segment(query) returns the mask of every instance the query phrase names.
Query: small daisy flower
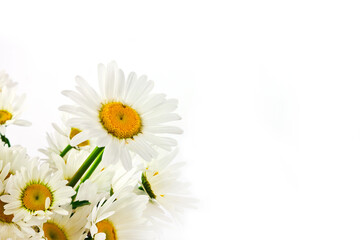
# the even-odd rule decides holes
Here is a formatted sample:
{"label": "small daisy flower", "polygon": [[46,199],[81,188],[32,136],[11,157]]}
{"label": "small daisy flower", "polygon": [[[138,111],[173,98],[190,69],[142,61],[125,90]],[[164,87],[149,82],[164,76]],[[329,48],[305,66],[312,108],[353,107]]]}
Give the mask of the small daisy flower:
{"label": "small daisy flower", "polygon": [[48,164],[39,165],[39,161],[32,160],[27,166],[26,168],[24,167],[14,175],[10,176],[5,191],[7,194],[0,197],[0,200],[7,204],[4,207],[4,213],[8,215],[14,214],[13,222],[16,222],[22,220],[27,223],[39,224],[47,219],[54,213],[63,214],[65,215],[69,213],[60,206],[71,203],[71,196],[75,194],[75,191],[70,187],[66,186],[67,180],[62,180],[60,171],[52,174]]}
{"label": "small daisy flower", "polygon": [[87,226],[90,230],[90,235],[96,240],[103,240],[108,239],[113,240],[120,239],[124,240],[153,239],[153,235],[147,225],[145,220],[142,215],[146,205],[146,198],[136,195],[130,191],[116,193],[107,199],[102,199],[93,209],[90,216],[88,218],[88,222]]}
{"label": "small daisy flower", "polygon": [[[47,133],[46,139],[49,146],[45,149],[39,149],[39,151],[43,153],[50,158],[52,153],[60,155],[70,144],[71,139],[82,131],[74,127],[68,127],[65,123],[69,120],[69,115],[63,114],[61,118],[63,120],[59,124],[53,123],[52,125],[55,131],[52,133]],[[89,139],[85,141],[73,146],[73,147],[70,151],[82,150],[89,151],[95,147]],[[66,159],[66,155],[64,153],[64,159]],[[50,163],[51,167],[53,165]]]}
{"label": "small daisy flower", "polygon": [[183,132],[178,127],[165,125],[166,123],[181,119],[174,111],[177,107],[177,100],[171,99],[166,99],[164,94],[150,94],[153,87],[153,82],[148,80],[146,76],[137,77],[136,73],[130,73],[126,81],[123,71],[117,67],[116,63],[112,62],[106,67],[101,63],[98,68],[98,73],[100,89],[100,95],[84,80],[80,77],[76,77],[77,87],[78,92],[72,91],[63,91],[63,94],[73,100],[77,104],[74,106],[65,105],[59,109],[65,111],[75,116],[69,120],[69,124],[83,130],[72,139],[71,144],[75,145],[94,137],[95,143],[98,147],[105,147],[103,157],[103,161],[107,164],[114,163],[121,159],[124,166],[128,171],[132,166],[132,158],[134,153],[149,161],[158,154],[154,146],[160,147],[169,151],[177,144],[175,139],[160,135],[165,134],[178,134]]}
{"label": "small daisy flower", "polygon": [[14,82],[10,79],[8,74],[4,71],[0,71],[0,91],[1,93],[1,89],[5,86],[9,88],[15,87],[17,84],[18,83]]}
{"label": "small daisy flower", "polygon": [[25,95],[20,96],[20,97],[15,95],[15,93],[14,89],[11,89],[5,86],[1,89],[3,90],[0,93],[0,134],[4,135],[5,133],[5,127],[12,124],[22,126],[27,126],[31,125],[31,123],[25,120],[19,119],[20,116],[23,110],[23,104],[25,99]]}
{"label": "small daisy flower", "polygon": [[[50,240],[76,240],[85,239],[86,236],[85,231],[85,226],[87,222],[87,216],[84,216],[80,211],[76,211],[71,214],[65,215],[53,214],[50,219],[43,223],[40,229],[42,234],[45,239]],[[71,206],[69,205],[64,207],[69,213],[72,212]]]}
{"label": "small daisy flower", "polygon": [[195,206],[196,200],[191,197],[188,188],[190,185],[179,180],[181,168],[184,166],[184,162],[171,163],[177,154],[177,149],[171,153],[160,158],[154,160],[147,165],[141,176],[141,190],[148,195],[150,202],[148,203],[154,205],[149,208],[159,207],[163,208],[176,220],[180,220],[180,217],[187,208],[191,208]]}

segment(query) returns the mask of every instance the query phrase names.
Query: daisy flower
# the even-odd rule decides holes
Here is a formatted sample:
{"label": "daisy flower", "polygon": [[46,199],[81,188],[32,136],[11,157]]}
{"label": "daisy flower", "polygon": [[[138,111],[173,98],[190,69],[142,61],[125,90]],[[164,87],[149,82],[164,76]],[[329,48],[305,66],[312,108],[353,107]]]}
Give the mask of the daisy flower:
{"label": "daisy flower", "polygon": [[[70,127],[65,124],[69,120],[69,115],[64,114],[61,118],[63,120],[59,124],[53,123],[52,125],[55,131],[52,133],[47,133],[46,139],[49,146],[45,149],[39,149],[39,151],[46,155],[46,156],[50,158],[52,153],[54,153],[58,155],[62,154],[65,160],[66,158],[66,152],[77,151],[82,150],[89,151],[95,147],[89,139],[85,141],[71,147],[71,149],[67,149],[70,144],[71,139],[82,131],[74,127]],[[51,167],[52,165],[51,161],[50,163]]]}
{"label": "daisy flower", "polygon": [[26,167],[21,168],[21,171],[17,171],[15,175],[10,176],[5,189],[6,195],[1,196],[0,200],[7,204],[4,205],[4,213],[8,215],[14,214],[13,221],[15,222],[22,220],[27,223],[40,224],[50,217],[54,213],[63,214],[65,215],[69,213],[60,206],[71,203],[71,196],[75,194],[75,191],[70,187],[66,186],[67,181],[61,179],[61,173],[57,172],[53,174],[46,163],[39,166],[39,161],[31,160]]}
{"label": "daisy flower", "polygon": [[23,126],[27,126],[31,125],[29,121],[19,119],[21,114],[23,110],[23,104],[25,99],[25,95],[20,96],[20,97],[15,95],[15,93],[14,89],[11,89],[5,86],[1,88],[3,89],[0,93],[0,134],[4,135],[5,133],[5,127],[12,124],[17,125]]}
{"label": "daisy flower", "polygon": [[[50,240],[65,240],[69,239],[72,240],[76,240],[85,239],[86,236],[85,231],[85,226],[87,222],[87,216],[84,216],[80,211],[76,211],[72,213],[74,214],[62,215],[56,214],[52,215],[50,219],[43,223],[40,229],[42,235],[45,239]],[[72,210],[70,205],[63,207],[70,213]]]}
{"label": "daisy flower", "polygon": [[[154,160],[148,164],[142,173],[141,178],[141,185],[140,189],[148,195],[150,201],[148,202],[153,206],[149,206],[152,212],[158,207],[165,209],[175,220],[180,220],[180,217],[187,208],[195,207],[196,200],[191,197],[188,188],[190,185],[179,180],[181,168],[184,166],[184,162],[171,163],[177,154],[177,149],[169,154]],[[159,218],[163,218],[166,216],[159,216]]]}
{"label": "daisy flower", "polygon": [[[13,146],[11,148],[0,145],[0,196],[4,194],[5,188],[9,178],[17,167],[21,166],[27,159],[23,151],[16,151]],[[13,233],[19,231],[19,226],[12,221],[14,216],[11,214],[4,214],[4,205],[7,204],[0,200],[0,227],[7,229]],[[12,167],[13,164],[13,169]]]}
{"label": "daisy flower", "polygon": [[[31,226],[21,221],[15,222],[13,221],[14,215],[12,214],[4,214],[4,206],[6,203],[0,200],[0,228],[1,230],[0,235],[0,239],[7,239],[9,238],[14,240],[19,239],[30,239],[30,236],[35,234],[35,233]],[[10,171],[10,164],[9,162],[4,165],[5,161],[0,160],[0,197],[4,192],[7,180],[11,174]]]}
{"label": "daisy flower", "polygon": [[145,220],[142,215],[146,205],[146,199],[142,196],[138,196],[129,191],[127,192],[118,192],[107,199],[103,198],[93,209],[90,216],[88,218],[88,222],[87,226],[90,230],[90,236],[97,240],[113,239],[111,240],[119,239],[124,240],[153,239],[153,236],[148,227]]}
{"label": "daisy flower", "polygon": [[149,161],[158,154],[154,146],[160,147],[169,151],[177,144],[175,139],[160,135],[165,134],[178,134],[182,132],[178,127],[165,125],[166,123],[181,119],[174,111],[177,107],[177,100],[171,99],[166,99],[165,95],[161,94],[151,94],[154,84],[144,76],[137,77],[136,73],[130,73],[126,81],[123,71],[117,67],[116,62],[111,62],[106,68],[102,63],[98,67],[98,74],[100,90],[100,95],[84,80],[80,77],[76,77],[77,84],[76,88],[78,92],[72,91],[63,91],[63,94],[71,99],[75,102],[76,106],[68,105],[60,107],[60,110],[65,111],[75,116],[69,120],[69,124],[83,130],[71,140],[73,146],[94,137],[95,143],[98,147],[105,147],[103,157],[103,161],[107,164],[117,162],[120,158],[124,166],[128,171],[132,166],[132,155],[136,154]]}

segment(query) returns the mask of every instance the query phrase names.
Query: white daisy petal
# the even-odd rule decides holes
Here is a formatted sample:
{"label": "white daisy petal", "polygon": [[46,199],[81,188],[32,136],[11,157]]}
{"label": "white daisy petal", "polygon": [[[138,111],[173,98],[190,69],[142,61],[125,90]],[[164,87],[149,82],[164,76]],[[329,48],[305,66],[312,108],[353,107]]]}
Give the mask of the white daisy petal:
{"label": "white daisy petal", "polygon": [[115,62],[112,62],[108,64],[107,68],[107,72],[105,84],[105,95],[112,99],[114,98],[113,93],[114,93],[114,89],[115,75],[117,71],[117,66]]}
{"label": "white daisy petal", "polygon": [[86,80],[85,80],[81,77],[80,76],[76,76],[75,80],[76,82],[80,87],[84,89],[84,93],[85,91],[88,95],[88,96],[92,98],[92,99],[95,103],[100,101],[100,97],[99,96],[93,88],[88,84]]}
{"label": "white daisy petal", "polygon": [[75,146],[89,139],[90,137],[88,133],[84,132],[80,132],[71,139],[70,144],[73,146]]}
{"label": "white daisy petal", "polygon": [[97,240],[105,240],[106,238],[106,234],[104,233],[100,233],[96,234],[94,239]]}
{"label": "white daisy petal", "polygon": [[98,79],[100,91],[102,97],[106,96],[105,88],[106,84],[106,69],[105,65],[101,64],[99,64],[98,67]]}
{"label": "white daisy petal", "polygon": [[17,119],[19,120],[14,120],[13,124],[21,126],[31,126],[31,122],[30,122],[26,120]]}
{"label": "white daisy petal", "polygon": [[133,86],[134,85],[137,78],[137,77],[136,73],[132,72],[131,72],[128,77],[125,88],[125,91],[124,100],[127,104],[128,102],[128,96],[132,94],[132,91],[134,91]]}
{"label": "white daisy petal", "polygon": [[105,147],[102,160],[105,165],[109,165],[113,162],[116,162],[116,159],[117,155],[115,155],[115,149],[117,146],[113,143],[115,142],[111,142],[108,146]]}
{"label": "white daisy petal", "polygon": [[124,145],[124,142],[120,147],[119,152],[120,150],[120,158],[123,164],[123,166],[126,170],[130,170],[132,167],[131,157],[128,150]]}

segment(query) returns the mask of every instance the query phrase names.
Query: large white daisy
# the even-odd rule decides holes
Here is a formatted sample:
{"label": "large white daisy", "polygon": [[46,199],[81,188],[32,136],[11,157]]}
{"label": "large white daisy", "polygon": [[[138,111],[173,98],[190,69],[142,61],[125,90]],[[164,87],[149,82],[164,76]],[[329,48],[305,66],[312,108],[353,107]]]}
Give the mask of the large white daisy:
{"label": "large white daisy", "polygon": [[100,89],[100,95],[84,80],[80,77],[76,77],[77,87],[78,92],[72,91],[65,91],[62,93],[72,99],[76,104],[75,106],[63,105],[60,109],[74,115],[74,118],[70,119],[69,124],[83,130],[72,139],[71,144],[75,145],[87,140],[87,139],[94,138],[98,147],[105,147],[103,159],[106,163],[113,163],[121,159],[123,164],[126,169],[130,169],[132,165],[132,153],[138,154],[144,159],[149,161],[158,154],[154,147],[154,145],[170,151],[177,142],[172,138],[161,135],[164,134],[178,134],[182,132],[178,127],[165,125],[169,122],[180,119],[179,115],[173,112],[177,107],[177,100],[171,99],[166,99],[165,94],[150,94],[154,84],[144,76],[137,77],[136,73],[130,73],[126,81],[123,71],[117,67],[116,63],[112,62],[106,68],[102,63],[98,67],[98,74]]}
{"label": "large white daisy", "polygon": [[19,96],[15,95],[15,89],[4,86],[1,90],[0,95],[0,134],[4,135],[6,126],[13,124],[16,125],[23,126],[27,126],[32,125],[28,121],[20,119],[20,116],[23,110],[23,104],[25,99],[25,95]]}
{"label": "large white daisy", "polygon": [[[141,180],[141,190],[147,194],[149,198],[149,205],[148,207],[151,212],[155,212],[155,209],[160,207],[164,209],[176,220],[180,220],[184,212],[188,208],[196,207],[196,200],[191,195],[189,191],[189,184],[184,182],[180,181],[181,169],[185,164],[184,162],[180,162],[172,163],[173,160],[177,154],[177,148],[175,151],[155,159],[146,165],[142,173]],[[156,216],[162,219],[166,216]],[[158,212],[163,213],[160,209]]]}
{"label": "large white daisy", "polygon": [[62,208],[62,206],[71,202],[71,196],[75,194],[75,191],[70,187],[66,186],[67,181],[61,178],[61,173],[59,172],[52,174],[48,164],[43,164],[39,166],[39,162],[34,159],[29,162],[26,168],[24,167],[14,175],[11,175],[6,185],[5,192],[6,194],[1,196],[0,200],[7,204],[4,205],[4,213],[8,215],[13,215],[13,221],[16,222],[22,220],[27,223],[37,225],[45,221],[54,213],[63,214],[68,214],[68,212]]}

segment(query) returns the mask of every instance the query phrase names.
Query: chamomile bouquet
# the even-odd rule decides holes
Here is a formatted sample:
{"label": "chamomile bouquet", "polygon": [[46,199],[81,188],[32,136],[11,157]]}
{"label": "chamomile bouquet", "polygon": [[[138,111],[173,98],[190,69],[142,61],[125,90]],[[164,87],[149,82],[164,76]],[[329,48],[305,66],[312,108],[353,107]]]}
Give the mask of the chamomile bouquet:
{"label": "chamomile bouquet", "polygon": [[177,100],[168,98],[163,94],[152,93],[154,83],[145,76],[138,76],[131,72],[127,77],[114,61],[107,65],[99,64],[98,69],[99,90],[95,89],[81,77],[77,76],[75,90],[68,90],[61,92],[72,101],[73,105],[64,105],[59,108],[63,113],[59,122],[53,124],[53,131],[47,134],[47,146],[41,149],[42,158],[30,157],[24,147],[11,145],[11,138],[6,133],[6,128],[10,125],[30,126],[30,122],[21,119],[25,97],[18,95],[16,85],[4,71],[0,73],[0,239],[9,240],[30,239],[67,240],[133,240],[160,239],[161,229],[170,224],[178,222],[185,209],[193,207],[195,202],[188,191],[189,185],[181,180],[181,171],[184,163],[176,160],[177,142],[171,135],[183,133],[181,129],[172,123],[181,117],[175,112],[177,108]]}

